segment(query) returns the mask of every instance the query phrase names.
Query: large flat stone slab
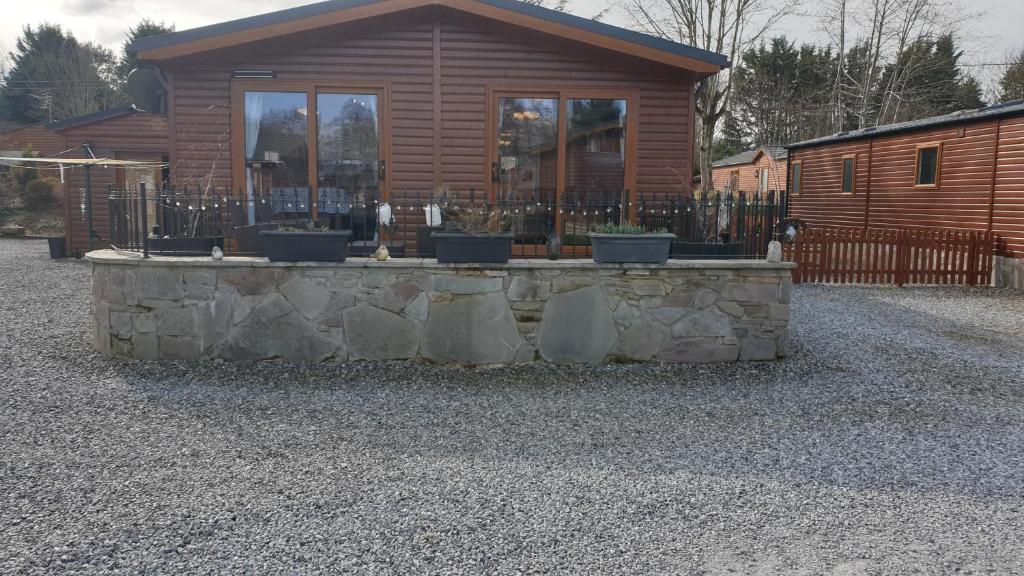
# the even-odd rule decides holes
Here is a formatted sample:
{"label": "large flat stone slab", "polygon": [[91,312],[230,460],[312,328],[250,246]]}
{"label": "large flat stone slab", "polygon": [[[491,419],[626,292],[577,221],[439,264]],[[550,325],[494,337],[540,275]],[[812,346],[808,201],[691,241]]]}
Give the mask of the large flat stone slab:
{"label": "large flat stone slab", "polygon": [[347,336],[349,356],[351,360],[404,360],[416,358],[419,346],[421,326],[417,321],[367,305],[360,305],[344,311],[345,332]]}
{"label": "large flat stone slab", "polygon": [[517,328],[516,320],[504,296],[499,293],[462,298],[449,302],[434,303],[430,306],[429,317],[424,330],[420,356],[432,361],[442,363],[453,362],[465,365],[480,365],[509,364],[515,362],[518,353],[526,345]]}
{"label": "large flat stone slab", "polygon": [[345,359],[345,343],[332,338],[327,334],[320,332],[304,318],[281,296],[275,296],[254,309],[242,324],[234,328],[229,336],[217,348],[217,356],[228,360],[247,361],[280,360],[298,363],[317,363],[332,358]]}
{"label": "large flat stone slab", "polygon": [[546,361],[568,363],[602,363],[612,350],[618,339],[618,331],[606,298],[599,286],[591,286],[568,292],[559,293],[552,296],[544,312],[538,339],[540,354]]}

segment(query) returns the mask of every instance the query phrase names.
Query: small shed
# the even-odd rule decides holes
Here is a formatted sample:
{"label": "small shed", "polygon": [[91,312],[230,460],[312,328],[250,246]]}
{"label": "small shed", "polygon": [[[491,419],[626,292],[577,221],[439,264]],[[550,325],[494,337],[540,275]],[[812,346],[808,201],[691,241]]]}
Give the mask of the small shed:
{"label": "small shed", "polygon": [[[87,183],[85,168],[73,168],[65,171],[64,197],[66,233],[69,254],[79,255],[94,247],[106,247],[104,236],[109,229],[109,205],[106,192],[111,189],[134,188],[144,182],[152,190],[167,180],[168,168],[169,125],[166,117],[160,114],[141,112],[130,105],[70,119],[49,125],[48,129],[63,140],[65,149],[75,149],[64,158],[103,158],[146,162],[141,166],[93,166],[89,170]],[[91,184],[93,231],[98,235],[90,244],[86,199],[90,193]]]}
{"label": "small shed", "polygon": [[27,146],[31,146],[36,154],[43,157],[49,157],[59,154],[66,149],[63,137],[51,131],[46,123],[41,123],[18,128],[0,133],[0,157],[20,157]]}
{"label": "small shed", "polygon": [[[62,201],[68,254],[79,256],[91,248],[104,247],[104,236],[109,229],[108,189],[136,188],[139,183],[145,183],[151,188],[155,188],[168,179],[169,126],[167,116],[139,111],[132,106],[123,106],[52,123],[32,125],[0,134],[0,157],[18,158],[27,144],[42,158],[78,159],[101,158],[145,163],[140,165],[92,165],[87,169],[81,165],[65,165],[61,171],[56,164],[42,168],[52,177],[62,179]],[[89,212],[86,200],[91,190],[94,239],[90,242],[88,222]]]}
{"label": "small shed", "polygon": [[1024,100],[920,120],[847,132],[789,145],[789,214],[817,225],[891,229],[908,228],[990,231],[999,237],[997,271],[1004,283],[1024,287]]}

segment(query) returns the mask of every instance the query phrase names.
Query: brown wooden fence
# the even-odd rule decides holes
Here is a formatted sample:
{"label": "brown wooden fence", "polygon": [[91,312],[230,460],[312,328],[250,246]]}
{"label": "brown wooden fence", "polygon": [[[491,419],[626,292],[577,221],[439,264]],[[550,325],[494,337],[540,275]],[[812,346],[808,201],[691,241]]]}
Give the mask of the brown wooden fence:
{"label": "brown wooden fence", "polygon": [[892,230],[812,227],[803,231],[795,244],[784,247],[786,259],[799,264],[793,275],[794,283],[879,284],[935,284],[988,285],[991,281],[995,244],[992,232],[949,230]]}

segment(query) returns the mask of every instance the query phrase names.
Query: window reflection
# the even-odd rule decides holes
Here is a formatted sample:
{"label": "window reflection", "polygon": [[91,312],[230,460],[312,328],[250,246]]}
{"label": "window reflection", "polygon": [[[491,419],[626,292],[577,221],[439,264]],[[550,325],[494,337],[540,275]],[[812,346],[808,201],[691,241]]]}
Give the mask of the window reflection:
{"label": "window reflection", "polygon": [[264,92],[245,92],[245,148],[247,187],[249,206],[248,220],[252,223],[274,219],[309,217],[311,191],[308,170],[308,119],[307,98],[305,93]]}
{"label": "window reflection", "polygon": [[344,212],[350,202],[370,203],[379,198],[380,180],[378,113],[378,104],[376,95],[344,94],[319,94],[317,98],[318,128],[318,153],[317,170],[319,197],[319,207],[322,215]]}
{"label": "window reflection", "polygon": [[498,145],[499,157],[496,169],[500,176],[499,200],[522,200],[553,201],[557,184],[558,154],[558,100],[541,98],[499,98],[499,140]]}
{"label": "window reflection", "polygon": [[566,199],[572,201],[601,201],[618,198],[625,186],[625,156],[627,105],[626,100],[605,99],[572,99],[567,102],[567,107]]}

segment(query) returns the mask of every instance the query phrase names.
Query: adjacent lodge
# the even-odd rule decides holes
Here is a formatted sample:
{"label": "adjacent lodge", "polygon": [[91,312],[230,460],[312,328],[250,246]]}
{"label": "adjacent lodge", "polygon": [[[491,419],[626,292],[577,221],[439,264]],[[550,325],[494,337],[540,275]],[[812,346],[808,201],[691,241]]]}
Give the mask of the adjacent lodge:
{"label": "adjacent lodge", "polygon": [[[91,168],[88,172],[79,167],[48,175],[62,180],[62,204],[68,253],[79,256],[91,249],[110,247],[103,240],[109,227],[108,191],[146,183],[152,190],[167,179],[169,173],[165,167],[168,160],[169,140],[168,118],[163,114],[142,112],[129,105],[52,123],[34,125],[0,134],[0,157],[19,157],[26,147],[31,147],[35,155],[45,158],[79,159],[100,158],[145,162],[141,166],[116,169],[100,165]],[[91,216],[93,237],[90,243],[89,220]]]}
{"label": "adjacent lodge", "polygon": [[811,225],[853,227],[868,229],[954,229],[992,232],[998,239],[996,274],[998,283],[1024,289],[1024,100],[915,121],[841,133],[788,146],[789,214]]}
{"label": "adjacent lodge", "polygon": [[719,160],[713,164],[713,185],[715,190],[727,191],[733,194],[743,193],[748,195],[785,192],[787,184],[787,149],[776,146],[766,146],[744,152]]}

